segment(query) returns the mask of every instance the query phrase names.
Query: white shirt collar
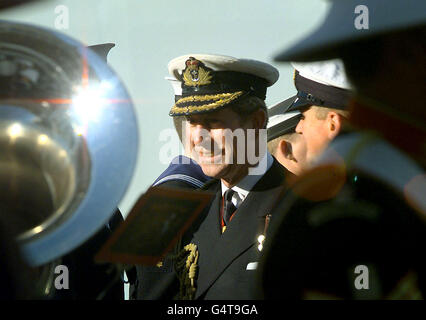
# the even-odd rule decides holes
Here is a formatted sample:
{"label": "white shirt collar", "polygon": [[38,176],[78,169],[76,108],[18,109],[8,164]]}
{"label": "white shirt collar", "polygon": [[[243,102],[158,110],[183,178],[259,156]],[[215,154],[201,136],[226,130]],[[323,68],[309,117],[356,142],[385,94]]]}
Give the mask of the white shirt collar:
{"label": "white shirt collar", "polygon": [[[238,184],[230,188],[237,192],[235,193],[232,199],[233,204],[238,208],[239,204],[245,199],[250,191],[263,176],[271,167],[273,162],[273,158],[269,152],[267,151],[265,155],[259,162],[256,166],[252,168],[251,172],[258,173],[260,174],[250,174],[246,175]],[[225,186],[222,180],[221,185],[222,197],[229,188]],[[260,168],[266,168],[263,170],[255,170]]]}

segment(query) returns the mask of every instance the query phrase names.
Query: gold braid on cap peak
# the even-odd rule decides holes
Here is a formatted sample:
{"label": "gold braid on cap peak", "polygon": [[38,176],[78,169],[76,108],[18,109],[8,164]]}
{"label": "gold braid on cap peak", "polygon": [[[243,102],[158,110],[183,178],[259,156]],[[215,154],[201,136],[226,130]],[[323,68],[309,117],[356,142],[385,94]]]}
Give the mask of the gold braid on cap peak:
{"label": "gold braid on cap peak", "polygon": [[[244,93],[243,91],[239,91],[234,93],[223,93],[212,95],[194,96],[190,96],[179,99],[176,103],[171,109],[171,113],[187,113],[195,111],[205,111],[218,108],[227,104],[233,101],[243,95]],[[218,100],[216,101],[205,105],[197,106],[189,106],[179,107],[178,105],[185,103],[192,102],[197,102],[208,101],[210,100]]]}

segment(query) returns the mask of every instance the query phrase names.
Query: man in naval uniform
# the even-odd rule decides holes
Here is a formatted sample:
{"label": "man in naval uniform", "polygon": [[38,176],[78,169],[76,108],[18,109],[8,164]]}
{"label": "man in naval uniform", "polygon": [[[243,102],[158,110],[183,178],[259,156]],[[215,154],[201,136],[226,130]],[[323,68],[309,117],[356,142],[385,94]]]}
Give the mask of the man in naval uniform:
{"label": "man in naval uniform", "polygon": [[198,222],[184,238],[184,244],[191,242],[183,249],[182,261],[190,264],[189,270],[183,267],[180,274],[181,290],[178,299],[254,299],[254,276],[262,244],[257,242],[258,236],[263,234],[268,225],[269,213],[291,173],[284,169],[266,150],[266,136],[267,112],[265,104],[266,89],[277,81],[279,75],[277,70],[268,64],[259,61],[214,55],[190,54],[173,59],[169,64],[169,72],[182,82],[182,98],[178,99],[170,112],[171,117],[185,116],[189,124],[189,144],[195,158],[205,174],[214,178],[204,189],[216,193],[211,204],[205,211]]}
{"label": "man in naval uniform", "polygon": [[316,166],[306,173],[272,214],[277,218],[270,226],[271,233],[265,244],[265,258],[261,263],[259,284],[266,298],[309,298],[384,299],[423,299],[426,292],[424,258],[426,203],[424,195],[426,191],[425,116],[423,95],[425,78],[426,20],[426,3],[413,0],[396,0],[392,1],[374,0],[366,1],[360,9],[358,1],[342,1],[334,0],[323,24],[306,39],[289,48],[276,58],[280,61],[314,61],[339,57],[343,60],[346,72],[357,91],[350,103],[352,129],[350,133],[338,136],[321,155]]}
{"label": "man in naval uniform", "polygon": [[271,109],[273,126],[268,129],[268,148],[281,164],[295,174],[299,175],[311,166],[315,159],[342,130],[350,113],[346,110],[350,95],[350,86],[346,78],[343,65],[339,59],[313,63],[292,63],[295,70],[294,81],[297,91],[297,95],[288,99]]}

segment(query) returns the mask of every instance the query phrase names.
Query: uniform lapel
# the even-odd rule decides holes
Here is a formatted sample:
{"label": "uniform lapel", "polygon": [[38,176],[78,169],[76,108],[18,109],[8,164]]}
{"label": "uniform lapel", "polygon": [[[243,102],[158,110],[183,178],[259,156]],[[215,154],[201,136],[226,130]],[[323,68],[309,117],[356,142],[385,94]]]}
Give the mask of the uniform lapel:
{"label": "uniform lapel", "polygon": [[248,195],[235,214],[231,222],[228,226],[225,232],[221,234],[220,229],[219,212],[222,198],[220,188],[218,191],[207,216],[194,237],[194,241],[197,245],[199,250],[199,276],[197,282],[197,288],[196,298],[203,294],[215,281],[233,261],[252,246],[256,241],[256,235],[259,230],[259,226],[263,226],[264,218],[271,210],[276,199],[283,190],[284,172],[285,169],[275,161],[269,171],[265,174]]}
{"label": "uniform lapel", "polygon": [[[216,195],[212,202],[207,214],[204,219],[197,231],[195,233],[192,242],[197,245],[198,250],[200,254],[198,262],[198,270],[204,270],[210,273],[209,266],[210,255],[204,254],[211,251],[212,247],[216,246],[219,241],[221,236],[219,220],[219,216],[218,214],[220,209],[221,201],[220,181],[217,181],[213,187],[209,188],[210,191],[216,191]],[[204,277],[200,280],[203,281]],[[197,281],[197,287],[198,285],[198,279]]]}

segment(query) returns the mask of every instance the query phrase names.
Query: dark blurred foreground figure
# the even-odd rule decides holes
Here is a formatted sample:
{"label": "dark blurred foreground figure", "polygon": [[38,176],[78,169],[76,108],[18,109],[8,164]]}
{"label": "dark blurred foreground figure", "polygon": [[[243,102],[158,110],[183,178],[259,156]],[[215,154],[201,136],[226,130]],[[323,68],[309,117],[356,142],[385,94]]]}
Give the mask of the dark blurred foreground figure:
{"label": "dark blurred foreground figure", "polygon": [[[2,299],[122,299],[124,295],[119,269],[113,264],[96,264],[92,258],[123,218],[116,207],[126,189],[135,165],[137,150],[137,128],[131,100],[117,76],[106,64],[106,54],[113,45],[97,46],[94,51],[58,32],[37,27],[12,22],[0,21],[0,161],[0,234],[1,272],[0,295]],[[120,109],[116,105],[116,101],[120,101]]]}
{"label": "dark blurred foreground figure", "polygon": [[0,3],[0,10],[7,9],[23,5],[30,4],[37,2],[41,2],[41,0],[2,0]]}
{"label": "dark blurred foreground figure", "polygon": [[339,57],[343,60],[347,74],[356,89],[356,95],[351,104],[351,133],[339,136],[321,156],[318,165],[299,180],[290,194],[272,214],[271,231],[266,241],[265,258],[260,265],[259,284],[265,299],[424,299],[426,294],[424,254],[425,250],[426,190],[426,147],[426,110],[423,95],[426,78],[426,2],[399,0],[392,1],[370,0],[359,6],[359,2],[334,0],[324,24],[310,36],[278,56],[278,61],[312,61]]}

